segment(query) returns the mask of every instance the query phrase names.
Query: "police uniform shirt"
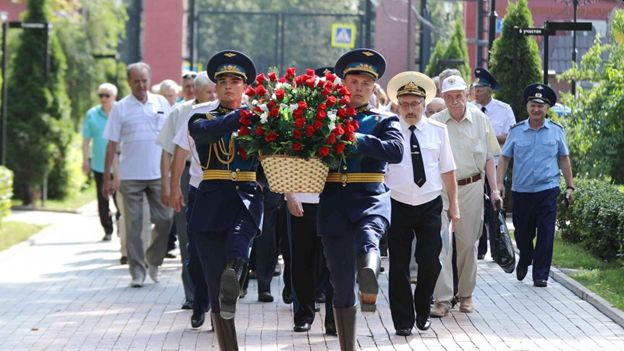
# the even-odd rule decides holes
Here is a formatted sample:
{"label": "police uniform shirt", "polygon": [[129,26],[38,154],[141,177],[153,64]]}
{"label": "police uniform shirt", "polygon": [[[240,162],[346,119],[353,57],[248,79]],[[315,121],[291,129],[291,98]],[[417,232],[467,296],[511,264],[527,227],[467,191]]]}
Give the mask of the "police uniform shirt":
{"label": "police uniform shirt", "polygon": [[510,131],[502,151],[502,155],[513,160],[512,191],[519,192],[537,192],[560,186],[560,173],[558,161],[560,157],[569,156],[569,151],[564,130],[561,126],[546,119],[543,126],[536,130],[531,128],[528,119],[515,125]]}
{"label": "police uniform shirt", "polygon": [[[455,170],[456,166],[454,161],[446,126],[438,122],[423,117],[415,126],[414,132],[418,140],[421,149],[426,181],[421,188],[413,181],[412,158],[410,152],[404,152],[401,162],[397,164],[389,164],[386,176],[386,184],[391,190],[391,198],[402,203],[414,206],[426,203],[433,200],[441,194],[443,184],[441,174]],[[404,151],[411,150],[410,143],[411,131],[408,124],[401,120],[401,129],[403,136]]]}
{"label": "police uniform shirt", "polygon": [[[156,142],[167,152],[173,156],[175,149],[175,144],[173,140],[179,129],[188,122],[188,113],[196,102],[195,98],[181,103],[174,106],[158,136]],[[190,155],[187,160],[187,162],[191,160]]]}
{"label": "police uniform shirt", "polygon": [[458,181],[479,174],[484,175],[486,161],[500,154],[500,148],[494,132],[486,116],[475,107],[467,105],[463,117],[459,122],[452,118],[448,109],[442,111],[431,116],[431,119],[446,124],[451,147],[456,165],[456,177]]}
{"label": "police uniform shirt", "polygon": [[120,143],[120,180],[152,180],[161,178],[160,169],[160,161],[161,149],[156,143],[156,139],[171,109],[170,105],[164,97],[147,92],[147,101],[143,103],[130,94],[115,104],[110,114],[109,119],[103,134],[105,138],[111,141]]}
{"label": "police uniform shirt", "polygon": [[219,105],[219,100],[195,105],[189,110],[187,114],[182,120],[182,124],[178,130],[173,140],[173,143],[185,150],[191,152],[191,163],[189,171],[190,175],[190,179],[189,184],[197,189],[203,178],[203,172],[202,167],[199,162],[199,157],[193,140],[188,131],[188,121],[193,114],[200,113],[207,113],[216,109]]}
{"label": "police uniform shirt", "polygon": [[484,106],[476,103],[474,104],[483,112],[482,108],[485,107],[485,113],[488,118],[489,119],[496,136],[499,136],[508,133],[510,128],[516,123],[515,117],[513,111],[509,105],[499,100],[495,99],[491,99],[489,103]]}

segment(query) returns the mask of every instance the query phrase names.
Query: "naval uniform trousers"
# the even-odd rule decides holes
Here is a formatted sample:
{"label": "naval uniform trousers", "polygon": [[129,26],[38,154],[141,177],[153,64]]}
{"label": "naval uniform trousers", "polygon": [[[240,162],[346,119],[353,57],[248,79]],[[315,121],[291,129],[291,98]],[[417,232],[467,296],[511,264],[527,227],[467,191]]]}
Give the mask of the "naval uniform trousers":
{"label": "naval uniform trousers", "polygon": [[[345,308],[354,306],[356,302],[355,288],[356,270],[357,258],[369,252],[376,252],[379,254],[378,244],[381,237],[388,227],[389,223],[383,216],[372,215],[366,217],[355,223],[350,223],[349,227],[346,233],[340,233],[339,235],[323,236],[322,240],[327,266],[330,272],[330,280],[334,289],[333,304],[335,308]],[[324,220],[320,218],[317,220]]]}
{"label": "naval uniform trousers", "polygon": [[[517,246],[520,252],[520,256],[518,266],[523,267],[527,267],[532,264],[533,265],[532,274],[533,280],[548,280],[552,260],[556,217],[557,198],[560,192],[559,186],[546,190],[532,193],[522,192],[513,192],[513,221],[515,229],[515,238]],[[534,247],[533,241],[537,235],[537,240]]]}
{"label": "naval uniform trousers", "polygon": [[[323,283],[329,279],[329,273],[323,257],[323,249],[321,238],[317,236],[316,225],[317,208],[319,204],[302,203],[304,213],[302,217],[293,216],[289,214],[291,229],[289,237],[292,257],[291,264],[293,297],[294,325],[300,325],[307,323],[313,324],[315,314],[315,289],[323,287]],[[333,294],[331,286],[326,289],[326,313],[331,313]]]}
{"label": "naval uniform trousers", "polygon": [[[186,262],[187,269],[193,284],[193,310],[197,312],[207,312],[209,309],[209,304],[208,287],[207,287],[200,259],[200,253],[197,244],[197,236],[195,232],[187,230],[188,245],[187,249],[188,259]],[[193,204],[197,195],[197,188],[188,184],[188,191],[185,221],[188,229],[188,221],[193,208]]]}
{"label": "naval uniform trousers", "polygon": [[223,210],[236,212],[236,217],[231,228],[221,231],[213,231],[197,232],[195,236],[197,244],[197,248],[205,281],[208,288],[208,297],[212,313],[220,313],[219,296],[221,276],[225,268],[227,261],[233,259],[241,259],[248,263],[252,241],[258,231],[255,221],[241,202],[237,208],[229,208]]}
{"label": "naval uniform trousers", "polygon": [[[418,316],[430,316],[430,298],[433,292],[441,267],[439,256],[442,248],[441,227],[441,217],[443,205],[442,198],[439,196],[433,200],[426,203],[414,206],[397,201],[392,198],[392,212],[391,225],[388,232],[389,260],[389,298],[391,313],[395,329],[408,329],[413,327],[415,322],[414,309]],[[416,236],[416,245],[415,258],[418,265],[418,278],[413,297],[411,291],[409,266],[412,253],[412,242]]]}

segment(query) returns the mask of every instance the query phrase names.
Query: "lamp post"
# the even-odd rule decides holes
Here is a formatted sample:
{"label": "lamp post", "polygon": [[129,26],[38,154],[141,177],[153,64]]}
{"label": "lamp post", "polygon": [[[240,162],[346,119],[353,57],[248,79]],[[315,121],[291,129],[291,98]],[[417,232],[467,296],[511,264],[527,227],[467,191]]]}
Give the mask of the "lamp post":
{"label": "lamp post", "polygon": [[[577,57],[576,36],[576,31],[573,31],[573,42],[572,57],[572,61],[577,64]],[[578,0],[573,0],[573,22],[576,23],[577,21],[577,14]],[[571,82],[571,94],[576,97],[576,83],[574,79],[572,79]]]}

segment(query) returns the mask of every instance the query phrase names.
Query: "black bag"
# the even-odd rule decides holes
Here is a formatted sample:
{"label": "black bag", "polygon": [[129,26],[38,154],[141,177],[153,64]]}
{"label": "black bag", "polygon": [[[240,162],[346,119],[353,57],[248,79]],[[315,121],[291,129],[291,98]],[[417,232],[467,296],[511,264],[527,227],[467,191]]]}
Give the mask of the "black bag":
{"label": "black bag", "polygon": [[504,210],[498,210],[495,220],[496,226],[494,231],[493,229],[491,244],[491,254],[494,261],[507,273],[512,273],[514,270],[516,265],[515,252],[506,223],[505,214]]}

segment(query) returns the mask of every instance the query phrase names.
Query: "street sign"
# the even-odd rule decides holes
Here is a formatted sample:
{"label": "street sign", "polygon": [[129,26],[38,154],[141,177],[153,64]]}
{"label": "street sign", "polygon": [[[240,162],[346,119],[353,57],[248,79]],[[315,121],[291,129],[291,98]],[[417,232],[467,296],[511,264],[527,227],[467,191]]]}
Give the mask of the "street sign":
{"label": "street sign", "polygon": [[560,31],[591,31],[593,27],[592,22],[547,22],[546,25],[549,30]]}
{"label": "street sign", "polygon": [[530,36],[537,35],[543,36],[547,30],[544,28],[517,28],[518,34],[526,36]]}
{"label": "street sign", "polygon": [[333,23],[331,27],[331,43],[332,47],[339,48],[351,48],[355,47],[356,28],[355,24],[339,23]]}

